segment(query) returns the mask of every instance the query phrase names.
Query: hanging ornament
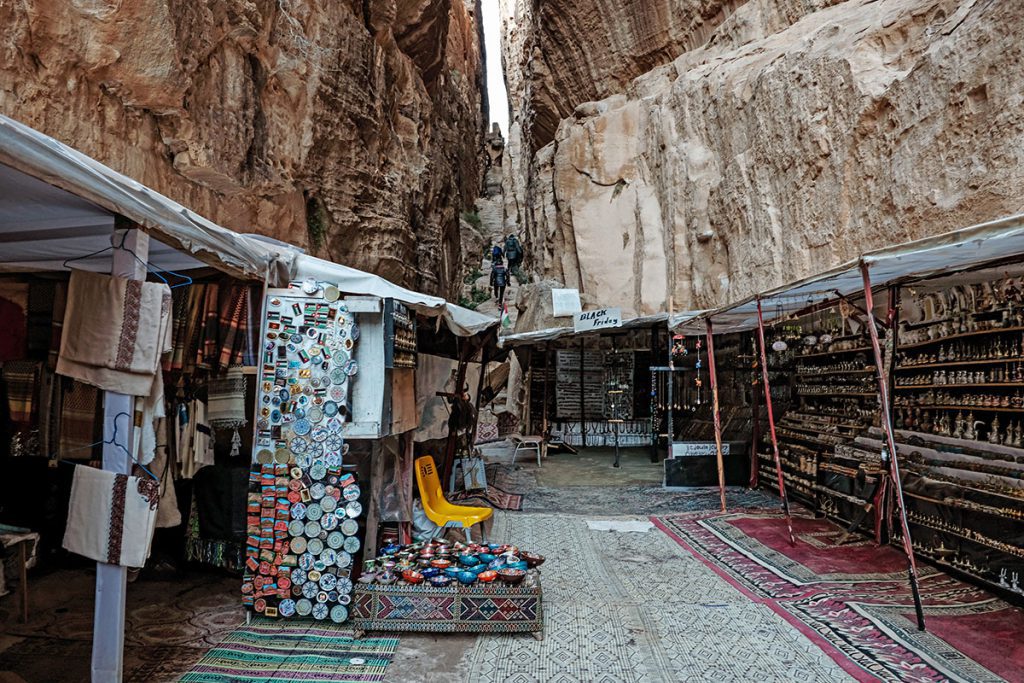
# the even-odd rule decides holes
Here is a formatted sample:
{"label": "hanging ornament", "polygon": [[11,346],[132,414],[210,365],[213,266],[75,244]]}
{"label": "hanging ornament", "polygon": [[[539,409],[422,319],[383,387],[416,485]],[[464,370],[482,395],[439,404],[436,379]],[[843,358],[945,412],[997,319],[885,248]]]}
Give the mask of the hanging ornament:
{"label": "hanging ornament", "polygon": [[773,342],[771,347],[773,351],[779,352],[783,352],[788,349],[788,345],[785,341],[781,340],[777,340]]}

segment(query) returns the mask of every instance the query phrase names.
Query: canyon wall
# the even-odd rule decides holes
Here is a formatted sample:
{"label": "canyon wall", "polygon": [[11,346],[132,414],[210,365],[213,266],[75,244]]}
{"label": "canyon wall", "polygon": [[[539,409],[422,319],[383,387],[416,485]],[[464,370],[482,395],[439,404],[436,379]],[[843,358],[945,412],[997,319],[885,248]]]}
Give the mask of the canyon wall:
{"label": "canyon wall", "polygon": [[[701,22],[677,16],[672,28],[647,32],[659,40],[633,50],[635,35],[624,29],[606,39],[612,55],[591,55],[579,40],[555,44],[536,24],[537,11],[583,16],[572,0],[505,0],[504,50],[513,107],[506,166],[521,169],[506,184],[506,222],[526,233],[529,266],[535,275],[580,288],[587,301],[623,307],[625,315],[714,306],[826,269],[867,250],[1024,211],[1023,4],[985,0],[908,0],[663,2],[679,11],[689,4]],[[674,58],[622,84],[593,66],[620,51],[648,54],[659,44],[684,48]],[[549,143],[536,129],[554,83],[565,83],[584,66],[594,74],[595,86],[572,85],[558,105],[561,118]],[[562,64],[560,80],[545,72],[545,64]]]}
{"label": "canyon wall", "polygon": [[478,0],[219,0],[29,0],[0,4],[5,40],[0,50],[0,111],[71,145],[223,225],[242,232],[256,232],[294,243],[317,255],[375,272],[404,285],[447,296],[459,290],[459,215],[474,202],[480,190],[482,138],[486,119]]}

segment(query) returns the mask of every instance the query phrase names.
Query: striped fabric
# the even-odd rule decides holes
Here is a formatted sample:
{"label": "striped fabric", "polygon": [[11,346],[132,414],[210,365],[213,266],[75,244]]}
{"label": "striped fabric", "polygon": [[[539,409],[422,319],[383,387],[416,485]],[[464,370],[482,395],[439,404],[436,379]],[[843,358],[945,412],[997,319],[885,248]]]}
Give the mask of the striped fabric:
{"label": "striped fabric", "polygon": [[354,639],[350,628],[327,622],[289,620],[284,622],[256,617],[250,625],[237,628],[179,679],[183,683],[223,683],[243,681],[254,683],[276,683],[284,681],[315,681],[319,683],[348,683],[383,681],[386,669],[393,657],[399,641],[395,637]]}

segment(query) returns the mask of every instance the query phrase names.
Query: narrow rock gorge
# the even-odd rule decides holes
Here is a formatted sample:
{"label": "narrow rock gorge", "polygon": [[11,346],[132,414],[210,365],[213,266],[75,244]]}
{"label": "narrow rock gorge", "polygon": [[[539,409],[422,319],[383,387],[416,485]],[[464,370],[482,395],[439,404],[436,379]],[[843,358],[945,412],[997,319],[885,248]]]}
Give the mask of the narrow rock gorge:
{"label": "narrow rock gorge", "polygon": [[229,228],[272,236],[308,248],[312,253],[380,274],[402,284],[446,296],[456,295],[460,285],[459,217],[479,195],[486,116],[478,0],[229,0],[216,2],[184,0],[27,0],[0,4],[5,40],[0,52],[0,111],[87,153]]}
{"label": "narrow rock gorge", "polygon": [[[981,0],[659,0],[611,3],[570,0],[502,0],[505,61],[512,113],[505,160],[505,222],[524,232],[533,278],[580,288],[585,302],[622,306],[626,315],[714,306],[823,270],[867,250],[1020,212],[1024,207],[1024,112],[1021,108],[1024,67],[1019,31],[1024,18],[1022,3]],[[522,314],[519,322],[543,317]]]}

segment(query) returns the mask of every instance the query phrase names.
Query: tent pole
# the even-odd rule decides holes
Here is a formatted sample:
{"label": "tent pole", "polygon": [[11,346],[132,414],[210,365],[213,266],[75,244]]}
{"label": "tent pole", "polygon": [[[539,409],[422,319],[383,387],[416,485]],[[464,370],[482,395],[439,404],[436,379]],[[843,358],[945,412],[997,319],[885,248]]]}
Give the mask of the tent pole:
{"label": "tent pole", "polygon": [[707,330],[706,335],[709,366],[709,377],[711,386],[713,405],[713,418],[715,431],[716,451],[716,457],[720,494],[721,511],[726,513],[726,498],[721,426],[719,396],[713,338],[713,324],[709,317],[706,322]]}
{"label": "tent pole", "polygon": [[[98,562],[96,577],[93,638],[91,666],[93,683],[121,682],[122,678],[127,578],[127,567]],[[104,404],[102,470],[123,474],[131,474],[131,461],[127,453],[113,443],[116,431],[118,444],[131,450],[134,416],[134,397],[112,392],[104,392]],[[111,272],[114,276],[136,280],[145,280],[144,263],[148,260],[149,246],[149,235],[135,228],[124,229],[124,221],[115,220],[114,244],[123,244],[124,248],[113,250]],[[116,416],[123,413],[129,415],[118,420]]]}
{"label": "tent pole", "polygon": [[[549,429],[548,424],[549,416],[548,411],[550,376],[551,367],[550,366],[550,342],[545,342],[544,349],[544,376],[542,414],[542,424],[541,435],[547,440]],[[535,369],[533,363],[531,363],[531,370]]]}
{"label": "tent pole", "polygon": [[[860,266],[863,278],[867,325],[870,334],[875,363],[879,394],[882,426],[885,433],[888,455],[890,474],[899,512],[902,531],[902,543],[908,562],[908,576],[913,596],[919,631],[925,631],[925,621],[919,589],[917,572],[903,494],[890,409],[888,383],[886,379],[881,348],[873,311],[874,306],[868,264],[862,260]],[[887,454],[883,453],[883,461]]]}
{"label": "tent pole", "polygon": [[759,296],[757,300],[758,324],[758,337],[760,344],[760,358],[770,437],[771,439],[780,495],[787,524],[791,546],[795,544],[795,539],[787,494],[785,488],[775,426],[769,376],[761,301]]}
{"label": "tent pole", "polygon": [[673,410],[674,392],[674,363],[672,351],[672,340],[673,336],[670,330],[667,340],[668,361],[667,384],[667,409],[666,414],[667,436],[667,458],[673,458],[674,428]]}
{"label": "tent pole", "polygon": [[579,344],[579,356],[580,368],[579,372],[580,388],[580,415],[581,437],[581,443],[583,448],[587,448],[587,443],[585,421],[586,417],[585,410],[585,378],[584,357],[585,355],[583,338],[581,337]]}

